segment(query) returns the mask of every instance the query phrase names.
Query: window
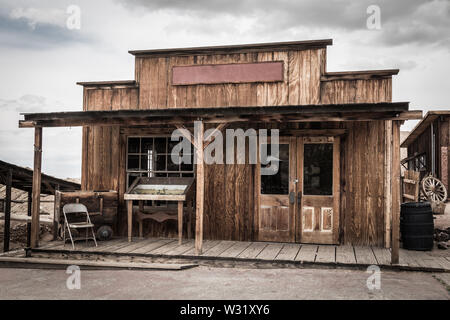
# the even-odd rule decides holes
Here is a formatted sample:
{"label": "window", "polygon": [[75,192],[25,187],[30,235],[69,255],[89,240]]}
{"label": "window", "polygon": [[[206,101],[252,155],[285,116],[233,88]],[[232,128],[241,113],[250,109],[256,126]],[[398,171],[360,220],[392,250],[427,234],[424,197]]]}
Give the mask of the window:
{"label": "window", "polygon": [[304,170],[303,193],[306,195],[332,195],[333,155],[333,144],[325,143],[320,144],[304,144]]}
{"label": "window", "polygon": [[[127,178],[127,186],[129,187],[137,177],[194,177],[193,164],[193,154],[190,152],[191,160],[190,164],[185,163],[177,164],[173,163],[171,157],[171,151],[175,145],[180,141],[171,141],[171,137],[161,137],[141,136],[139,137],[128,137],[127,150],[127,162],[126,166]],[[193,151],[191,147],[191,152]]]}
{"label": "window", "polygon": [[[275,194],[280,195],[289,193],[289,144],[279,144],[279,159],[278,166],[276,174],[270,175],[261,175],[261,194]],[[267,153],[269,156],[272,154],[271,149],[271,144],[267,144]],[[265,165],[261,162],[261,168],[268,167],[275,164],[269,161],[269,164]]]}

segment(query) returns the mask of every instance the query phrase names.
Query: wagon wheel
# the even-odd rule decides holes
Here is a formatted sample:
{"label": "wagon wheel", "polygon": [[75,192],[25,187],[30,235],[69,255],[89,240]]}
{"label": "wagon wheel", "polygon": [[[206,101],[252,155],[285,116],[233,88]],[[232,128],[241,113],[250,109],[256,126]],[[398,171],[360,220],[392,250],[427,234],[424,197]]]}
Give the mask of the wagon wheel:
{"label": "wagon wheel", "polygon": [[433,202],[438,203],[446,201],[447,197],[447,191],[443,183],[438,179],[432,176],[428,176],[423,179],[421,183],[422,189],[423,194],[427,197],[428,200]]}

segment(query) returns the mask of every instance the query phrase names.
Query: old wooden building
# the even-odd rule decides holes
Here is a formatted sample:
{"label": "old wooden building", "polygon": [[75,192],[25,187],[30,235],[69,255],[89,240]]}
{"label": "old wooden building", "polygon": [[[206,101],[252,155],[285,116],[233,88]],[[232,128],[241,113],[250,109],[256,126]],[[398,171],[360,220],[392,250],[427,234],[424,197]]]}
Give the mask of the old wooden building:
{"label": "old wooden building", "polygon": [[[328,72],[326,68],[327,46],[332,44],[330,40],[171,49],[129,51],[135,58],[135,79],[126,81],[80,82],[83,87],[83,111],[57,113],[25,114],[20,127],[34,127],[36,132],[36,166],[40,165],[40,146],[42,142],[42,127],[67,126],[83,126],[82,185],[83,190],[117,190],[119,195],[119,214],[115,231],[126,236],[128,224],[130,234],[137,235],[137,225],[127,213],[124,195],[129,185],[139,176],[160,177],[196,177],[196,205],[191,227],[195,229],[196,249],[201,252],[202,238],[210,239],[251,240],[329,244],[345,244],[382,246],[398,248],[399,182],[399,127],[403,120],[421,118],[421,111],[408,111],[408,102],[392,102],[392,78],[399,70]],[[181,165],[173,164],[169,155],[174,143],[169,137],[175,128],[188,128],[198,159],[203,159],[204,148],[217,133],[232,129],[279,129],[280,167],[275,176],[260,175],[262,164],[240,163]],[[173,237],[178,230],[175,221],[160,222],[149,219],[143,222],[143,235]],[[167,202],[152,201],[148,206],[171,207]],[[193,136],[193,121],[199,121],[201,129]],[[211,134],[205,134],[205,129],[216,128]]]}
{"label": "old wooden building", "polygon": [[429,111],[425,116],[415,127],[401,144],[401,148],[407,148],[407,157],[401,160],[406,169],[422,172],[421,177],[430,174],[441,180],[447,189],[449,188],[449,175],[450,169],[448,160],[450,149],[450,145],[449,141],[450,135],[450,129],[449,125],[450,117],[450,111]]}

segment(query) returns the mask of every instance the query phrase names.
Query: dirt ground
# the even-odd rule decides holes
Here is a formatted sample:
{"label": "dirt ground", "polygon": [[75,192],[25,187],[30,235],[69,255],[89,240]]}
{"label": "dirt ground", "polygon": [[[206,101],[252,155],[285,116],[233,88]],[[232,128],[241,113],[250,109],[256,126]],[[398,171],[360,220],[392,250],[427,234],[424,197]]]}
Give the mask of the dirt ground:
{"label": "dirt ground", "polygon": [[66,282],[69,276],[64,270],[0,269],[0,299],[180,299],[331,299],[429,299],[450,300],[450,295],[443,284],[428,273],[396,272],[381,272],[380,289],[369,290],[366,283],[370,274],[363,271],[353,270],[303,269],[255,269],[198,267],[181,271],[80,271],[81,289],[67,289]]}

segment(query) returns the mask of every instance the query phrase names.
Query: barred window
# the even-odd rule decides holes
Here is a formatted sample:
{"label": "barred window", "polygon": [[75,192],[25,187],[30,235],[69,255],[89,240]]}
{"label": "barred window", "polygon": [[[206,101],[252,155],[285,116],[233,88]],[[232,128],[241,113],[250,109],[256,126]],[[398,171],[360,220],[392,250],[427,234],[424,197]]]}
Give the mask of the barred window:
{"label": "barred window", "polygon": [[171,141],[171,136],[129,136],[127,143],[127,162],[126,166],[127,178],[127,186],[129,187],[137,177],[194,177],[192,147],[191,153],[187,154],[191,157],[191,164],[184,163],[178,164],[173,163],[171,156],[171,152],[174,146],[181,141]]}

